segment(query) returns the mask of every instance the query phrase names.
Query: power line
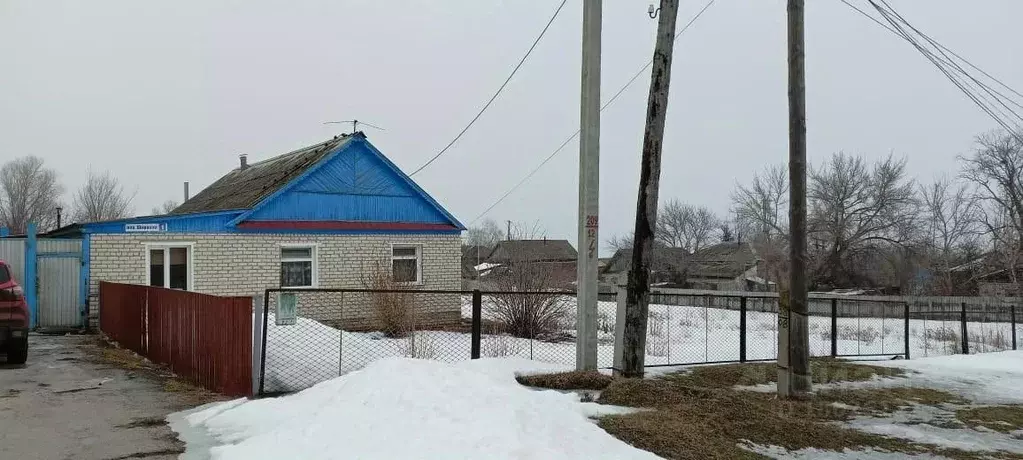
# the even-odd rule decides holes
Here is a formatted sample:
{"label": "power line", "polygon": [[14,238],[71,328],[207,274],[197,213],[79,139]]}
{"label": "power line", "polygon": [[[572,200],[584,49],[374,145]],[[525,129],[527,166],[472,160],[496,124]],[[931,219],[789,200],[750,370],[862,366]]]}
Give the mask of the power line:
{"label": "power line", "polygon": [[[1001,81],[980,69],[958,54],[944,46],[912,25],[888,3],[884,0],[880,0],[886,7],[879,6],[874,0],[866,0],[891,26],[885,24],[846,0],[840,1],[909,43],[938,69],[951,82],[976,105],[997,123],[1009,132],[1014,132],[1009,123],[1002,118],[1010,117],[997,105],[1000,105],[1019,120],[1023,121],[1023,117],[1006,105],[1006,101],[1022,108],[1023,106],[1010,97],[979,80],[952,59],[949,53],[1015,94],[1019,93]],[[908,31],[906,26],[938,50],[939,55],[921,43]],[[974,90],[975,85],[981,92]]]}
{"label": "power line", "polygon": [[527,59],[547,32],[549,28],[565,5],[568,0],[563,0],[560,4],[535,40],[508,76],[493,95],[465,127],[440,151],[408,176],[413,176],[424,169],[436,160],[455,144],[482,115],[498,97]]}
{"label": "power line", "polygon": [[[573,134],[566,139],[563,143],[542,161],[538,165],[481,213],[470,222],[470,226],[484,216],[502,202],[522,185],[532,177],[555,156],[559,153],[573,140],[580,134],[580,130],[576,130]],[[624,91],[636,81],[653,64],[652,58],[637,72],[605,103],[601,106],[600,111],[602,112],[624,93]],[[677,41],[680,37],[716,0],[711,0],[689,21],[675,35],[674,40]]]}
{"label": "power line", "polygon": [[[971,100],[1009,133],[1014,133],[1014,129],[1009,124],[993,111],[997,110],[1002,116],[1006,114],[995,106],[989,106],[990,102],[983,94],[978,95],[965,87],[970,85],[966,80],[961,81],[953,76],[946,63],[918,42],[903,26],[904,25],[919,33],[919,31],[909,24],[907,20],[896,12],[891,6],[882,0],[887,9],[883,8],[873,0],[868,0],[872,7],[897,30],[899,35],[912,45],[940,71]],[[966,78],[973,78],[959,67],[959,71],[963,73]],[[984,102],[979,101],[983,98]]]}
{"label": "power line", "polygon": [[[885,0],[880,0],[894,16],[933,46],[946,58],[946,63],[952,66],[957,71],[971,80],[975,83],[998,103],[1018,119],[1023,122],[1023,117],[1007,106],[1003,100],[994,95],[992,89],[967,72],[944,51],[937,45],[937,41],[915,27],[899,13]],[[996,107],[996,108],[1004,117],[1006,114]],[[1004,94],[997,93],[1005,98]],[[986,97],[986,101],[991,102]],[[929,51],[932,55],[934,53]]]}
{"label": "power line", "polygon": [[[1017,91],[999,79],[990,74],[974,64],[959,54],[936,41],[925,36],[934,46],[958,59],[967,65],[1019,97],[1023,98],[1023,94]],[[854,5],[847,0],[839,0],[852,9],[894,34],[901,37],[901,34],[888,25],[882,22],[860,8]],[[1018,103],[1010,97],[996,90],[992,89],[993,91],[1018,107],[1023,108],[1023,104]],[[951,59],[946,55],[947,62],[951,63]]]}

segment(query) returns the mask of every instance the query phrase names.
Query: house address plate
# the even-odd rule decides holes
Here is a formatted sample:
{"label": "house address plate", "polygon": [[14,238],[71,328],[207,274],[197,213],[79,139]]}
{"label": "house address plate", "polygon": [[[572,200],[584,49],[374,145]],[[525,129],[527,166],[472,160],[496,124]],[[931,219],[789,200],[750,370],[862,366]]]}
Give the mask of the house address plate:
{"label": "house address plate", "polygon": [[124,231],[128,233],[142,233],[165,232],[167,231],[167,223],[145,223],[143,224],[125,224]]}

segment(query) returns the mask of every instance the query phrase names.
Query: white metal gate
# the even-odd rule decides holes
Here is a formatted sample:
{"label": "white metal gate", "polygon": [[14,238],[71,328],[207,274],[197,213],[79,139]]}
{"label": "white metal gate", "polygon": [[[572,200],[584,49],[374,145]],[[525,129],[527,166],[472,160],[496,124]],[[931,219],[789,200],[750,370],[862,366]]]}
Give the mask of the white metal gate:
{"label": "white metal gate", "polygon": [[4,260],[11,268],[13,278],[21,285],[24,285],[25,247],[26,243],[24,238],[0,238],[0,260]]}
{"label": "white metal gate", "polygon": [[38,286],[38,317],[37,326],[41,328],[76,328],[82,326],[83,318],[81,293],[82,257],[82,241],[77,239],[39,239],[37,256]]}

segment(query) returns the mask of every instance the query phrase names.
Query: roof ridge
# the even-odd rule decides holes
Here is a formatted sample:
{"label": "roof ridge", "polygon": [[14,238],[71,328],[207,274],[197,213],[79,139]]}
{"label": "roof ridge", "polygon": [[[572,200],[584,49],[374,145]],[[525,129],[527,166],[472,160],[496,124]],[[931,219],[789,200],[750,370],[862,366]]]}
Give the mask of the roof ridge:
{"label": "roof ridge", "polygon": [[[305,152],[316,147],[325,147],[333,142],[346,139],[352,135],[347,134],[341,134],[325,141],[320,142],[302,147],[255,162],[248,164],[248,167],[253,167],[265,163],[290,155]],[[237,166],[234,170],[238,170]]]}

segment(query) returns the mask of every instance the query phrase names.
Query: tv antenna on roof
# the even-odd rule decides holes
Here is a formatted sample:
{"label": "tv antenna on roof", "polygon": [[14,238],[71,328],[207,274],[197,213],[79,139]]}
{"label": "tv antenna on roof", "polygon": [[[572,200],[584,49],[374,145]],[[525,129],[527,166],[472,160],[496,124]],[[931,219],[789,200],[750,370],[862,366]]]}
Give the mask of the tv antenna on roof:
{"label": "tv antenna on roof", "polygon": [[352,123],[352,132],[353,134],[358,131],[358,126],[361,124],[378,130],[385,131],[385,129],[368,123],[353,119],[354,120],[334,121],[329,121],[324,123],[325,125],[330,124],[335,124]]}

